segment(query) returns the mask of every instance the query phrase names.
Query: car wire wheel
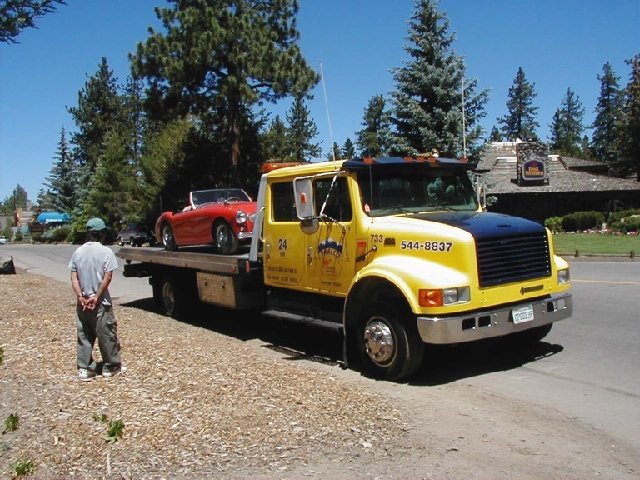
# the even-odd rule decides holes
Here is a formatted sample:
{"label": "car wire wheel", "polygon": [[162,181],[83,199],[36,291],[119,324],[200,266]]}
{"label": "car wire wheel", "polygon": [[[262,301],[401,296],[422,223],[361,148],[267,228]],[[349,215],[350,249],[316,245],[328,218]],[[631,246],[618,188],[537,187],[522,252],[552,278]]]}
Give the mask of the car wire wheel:
{"label": "car wire wheel", "polygon": [[173,251],[177,249],[177,245],[174,237],[172,228],[168,223],[164,223],[162,227],[161,234],[161,240],[163,245],[165,249],[169,251]]}
{"label": "car wire wheel", "polygon": [[236,252],[238,247],[238,241],[229,224],[223,221],[220,221],[215,224],[214,230],[216,251],[221,254],[232,254]]}

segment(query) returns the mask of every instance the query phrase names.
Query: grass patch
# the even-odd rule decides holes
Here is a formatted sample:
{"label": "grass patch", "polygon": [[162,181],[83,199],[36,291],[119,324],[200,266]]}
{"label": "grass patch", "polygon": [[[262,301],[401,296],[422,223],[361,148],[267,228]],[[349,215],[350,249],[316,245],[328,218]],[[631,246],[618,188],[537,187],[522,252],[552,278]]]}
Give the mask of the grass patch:
{"label": "grass patch", "polygon": [[595,233],[558,233],[553,235],[555,253],[559,255],[576,255],[576,250],[581,255],[592,255],[631,256],[632,250],[635,255],[640,255],[640,236],[636,235],[618,235]]}

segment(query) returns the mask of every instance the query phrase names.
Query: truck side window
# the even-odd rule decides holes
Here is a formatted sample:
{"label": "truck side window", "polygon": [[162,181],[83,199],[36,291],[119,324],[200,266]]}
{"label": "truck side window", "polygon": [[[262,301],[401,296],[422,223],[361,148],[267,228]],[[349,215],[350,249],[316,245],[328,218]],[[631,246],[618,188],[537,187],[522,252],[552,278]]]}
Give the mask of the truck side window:
{"label": "truck side window", "polygon": [[340,176],[335,183],[328,198],[327,197],[331,188],[332,178],[320,179],[314,182],[314,186],[315,190],[314,194],[316,214],[319,214],[326,199],[327,202],[324,210],[324,214],[339,222],[347,222],[352,220],[352,208],[346,178]]}
{"label": "truck side window", "polygon": [[278,222],[294,222],[298,221],[296,214],[293,189],[293,185],[290,181],[271,184],[271,195],[272,203],[273,221]]}

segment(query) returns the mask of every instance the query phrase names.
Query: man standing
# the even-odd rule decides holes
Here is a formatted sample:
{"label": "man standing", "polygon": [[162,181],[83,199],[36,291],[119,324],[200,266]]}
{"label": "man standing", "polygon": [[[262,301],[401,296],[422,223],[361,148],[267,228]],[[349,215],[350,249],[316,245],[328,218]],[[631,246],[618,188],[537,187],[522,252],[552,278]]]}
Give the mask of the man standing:
{"label": "man standing", "polygon": [[112,273],[118,266],[114,252],[109,248],[101,244],[100,240],[106,229],[104,221],[99,218],[90,218],[87,223],[87,241],[74,252],[69,263],[72,287],[77,297],[76,315],[77,337],[77,362],[79,381],[90,381],[95,377],[97,365],[92,356],[94,344],[97,338],[103,362],[102,377],[110,377],[122,371],[120,352],[120,345],[117,334],[117,324],[108,287],[112,279]]}

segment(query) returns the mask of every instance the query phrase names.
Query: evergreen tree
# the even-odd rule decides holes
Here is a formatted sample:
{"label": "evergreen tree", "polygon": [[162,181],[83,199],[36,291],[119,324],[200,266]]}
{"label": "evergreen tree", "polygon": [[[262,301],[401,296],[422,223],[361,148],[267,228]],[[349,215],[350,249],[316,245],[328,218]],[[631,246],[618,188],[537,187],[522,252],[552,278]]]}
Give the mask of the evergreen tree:
{"label": "evergreen tree", "polygon": [[46,196],[39,197],[40,206],[42,206],[41,202],[48,203],[54,210],[65,213],[71,214],[75,207],[76,180],[74,159],[67,142],[65,129],[62,127],[55,160],[45,184],[47,188]]}
{"label": "evergreen tree", "polygon": [[316,125],[311,118],[302,96],[297,96],[286,115],[288,126],[288,136],[290,143],[291,156],[294,161],[301,162],[309,161],[313,158],[318,157],[321,153],[320,145],[312,141],[318,134]]}
{"label": "evergreen tree", "polygon": [[58,5],[66,5],[65,0],[3,0],[0,4],[0,43],[17,43],[16,38],[23,29],[28,28],[36,28],[35,23],[35,19],[44,15],[55,11]]}
{"label": "evergreen tree", "polygon": [[254,137],[257,132],[250,132],[245,128],[252,125],[251,112],[253,107],[266,101],[272,102],[291,94],[300,95],[306,93],[318,80],[318,76],[306,63],[297,43],[299,35],[296,26],[297,0],[169,0],[173,8],[157,8],[157,14],[163,25],[163,32],[150,31],[150,38],[143,44],[139,44],[135,55],[131,57],[136,74],[148,81],[148,98],[152,116],[175,119],[190,113],[194,114],[204,122],[205,130],[218,130],[228,142],[226,171],[230,168],[236,181],[240,181],[238,163],[245,160],[242,156],[243,131]]}
{"label": "evergreen tree", "polygon": [[502,136],[500,132],[496,126],[494,125],[492,128],[489,139],[489,141],[494,142],[502,142]]}
{"label": "evergreen tree", "polygon": [[353,143],[350,138],[347,138],[342,148],[341,153],[341,158],[347,159],[351,159],[355,157],[355,148]]}
{"label": "evergreen tree", "polygon": [[357,137],[356,142],[360,151],[362,156],[370,156],[374,157],[384,155],[388,153],[393,143],[393,138],[390,113],[386,110],[386,103],[383,95],[376,95],[370,99],[364,113],[362,124],[364,128],[356,133]]}
{"label": "evergreen tree", "polygon": [[602,75],[598,75],[597,78],[600,82],[601,86],[597,105],[595,110],[596,116],[592,125],[593,133],[590,148],[596,160],[604,162],[612,166],[618,161],[617,139],[618,135],[617,128],[622,115],[622,92],[619,86],[619,77],[616,76],[610,64],[606,63],[603,67]]}
{"label": "evergreen tree", "polygon": [[89,194],[92,184],[93,175],[97,169],[100,159],[104,152],[107,134],[116,126],[121,124],[125,121],[122,100],[119,94],[116,80],[108,66],[107,59],[103,57],[95,75],[89,78],[84,87],[78,94],[78,106],[67,108],[77,127],[77,131],[72,134],[71,142],[74,146],[73,156],[76,162],[76,170],[78,178],[76,195],[77,205],[81,209]]}
{"label": "evergreen tree", "polygon": [[18,208],[26,209],[29,202],[26,190],[18,183],[13,190],[11,195],[5,198],[2,203],[2,211],[6,214],[11,214],[15,212]]}
{"label": "evergreen tree", "polygon": [[616,169],[622,173],[634,173],[640,183],[640,55],[637,55],[626,63],[631,66],[630,80],[624,92],[624,101],[622,111],[622,118],[619,127],[618,144],[618,148],[620,156]]}
{"label": "evergreen tree", "polygon": [[579,156],[581,153],[581,141],[584,128],[582,123],[584,114],[584,109],[579,99],[572,90],[568,88],[560,108],[555,111],[551,127],[552,135],[551,141],[552,149],[559,154],[569,156]]}
{"label": "evergreen tree", "polygon": [[534,85],[527,81],[523,70],[520,66],[512,85],[509,89],[507,102],[506,104],[508,112],[504,117],[496,119],[502,126],[502,134],[509,140],[515,141],[518,138],[525,140],[537,140],[536,130],[539,126],[536,120],[537,107],[532,106],[533,100],[536,96]]}
{"label": "evergreen tree", "polygon": [[332,149],[330,149],[325,158],[329,161],[339,160],[342,158],[340,148],[336,142],[333,142]]}
{"label": "evergreen tree", "polygon": [[[459,156],[468,152],[463,152],[464,137],[473,158],[478,152],[477,143],[483,133],[478,122],[485,114],[484,109],[487,99],[487,91],[476,93],[477,81],[464,78],[465,70],[462,58],[451,51],[455,35],[448,33],[449,23],[445,15],[437,11],[435,0],[417,0],[416,9],[410,21],[409,42],[405,49],[411,58],[404,66],[394,70],[396,89],[392,95],[394,107],[394,121],[398,137],[395,149],[400,154],[414,154],[427,152],[436,149],[444,156]],[[463,83],[464,87],[464,123],[463,118]]]}
{"label": "evergreen tree", "polygon": [[287,128],[285,124],[278,115],[277,115],[270,124],[267,130],[261,135],[261,141],[263,148],[263,156],[268,161],[277,161],[282,162],[289,161],[291,156],[289,141],[287,137]]}

